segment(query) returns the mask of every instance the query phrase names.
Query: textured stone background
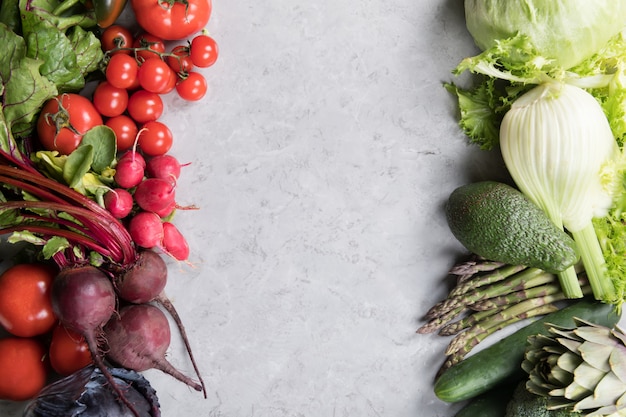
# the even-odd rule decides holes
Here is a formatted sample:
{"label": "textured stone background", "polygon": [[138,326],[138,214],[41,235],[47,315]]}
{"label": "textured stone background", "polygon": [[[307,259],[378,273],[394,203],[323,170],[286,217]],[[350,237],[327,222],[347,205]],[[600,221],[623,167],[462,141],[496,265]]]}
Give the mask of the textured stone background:
{"label": "textured stone background", "polygon": [[[495,165],[467,144],[457,128],[454,101],[441,84],[452,79],[450,72],[463,57],[475,52],[464,26],[462,4],[460,0],[214,0],[214,12],[208,28],[221,47],[219,62],[205,71],[211,88],[202,103],[184,103],[173,95],[167,96],[163,120],[172,127],[176,143],[172,152],[190,165],[184,169],[178,192],[180,204],[198,204],[200,211],[181,212],[174,221],[187,236],[192,249],[191,266],[171,263],[168,292],[184,319],[209,391],[207,399],[155,371],[147,374],[161,397],[163,416],[290,417],[379,417],[452,416],[455,409],[434,398],[431,381],[442,359],[447,339],[414,334],[424,311],[446,294],[445,273],[462,249],[449,233],[442,212],[442,203],[452,189],[471,178],[492,176]],[[176,366],[188,372],[190,368],[175,332],[169,357]],[[15,406],[5,406],[3,415],[12,415]]]}

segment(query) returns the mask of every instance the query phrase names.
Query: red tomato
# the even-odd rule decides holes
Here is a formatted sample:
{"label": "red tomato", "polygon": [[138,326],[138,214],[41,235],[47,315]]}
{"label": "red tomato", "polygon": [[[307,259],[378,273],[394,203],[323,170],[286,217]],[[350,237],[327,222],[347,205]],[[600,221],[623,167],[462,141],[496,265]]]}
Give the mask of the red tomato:
{"label": "red tomato", "polygon": [[105,125],[111,128],[114,132],[116,136],[117,151],[123,151],[132,147],[135,141],[138,132],[138,128],[135,121],[128,116],[124,115],[119,115],[111,118],[106,121]]}
{"label": "red tomato", "polygon": [[47,377],[47,367],[44,358],[46,353],[44,348],[36,339],[28,338],[9,337],[0,340],[0,399],[4,399],[14,401],[23,401],[32,398],[45,386]]}
{"label": "red tomato", "polygon": [[159,94],[146,91],[147,90],[138,90],[130,96],[127,109],[129,114],[132,119],[139,123],[143,123],[156,120],[163,114],[163,102]]}
{"label": "red tomato", "polygon": [[158,156],[167,153],[171,148],[173,141],[173,136],[171,130],[163,123],[156,121],[150,121],[152,122],[145,123],[139,131],[138,142],[139,147],[144,154],[150,156]]}
{"label": "red tomato", "polygon": [[165,53],[165,45],[162,38],[148,33],[144,33],[135,39],[133,43],[133,48],[141,48],[137,50],[136,49],[135,54],[138,60],[142,62],[151,58],[160,58],[161,54]]}
{"label": "red tomato", "polygon": [[112,85],[108,81],[103,81],[98,85],[94,91],[92,99],[94,105],[100,114],[107,117],[113,117],[121,115],[126,110],[129,98],[127,90],[123,88],[118,88]]}
{"label": "red tomato", "polygon": [[189,72],[185,78],[181,82],[176,85],[176,89],[179,96],[185,100],[192,101],[196,101],[201,99],[206,94],[207,88],[207,83],[205,77],[201,74],[197,72]]}
{"label": "red tomato", "polygon": [[194,65],[198,67],[209,67],[215,63],[219,55],[218,46],[215,40],[209,36],[205,35],[198,35],[192,39],[190,47],[190,56]]}
{"label": "red tomato", "polygon": [[130,55],[133,42],[133,37],[130,31],[126,28],[120,25],[113,25],[106,28],[102,33],[100,39],[103,51],[111,51],[118,48],[130,48],[128,49],[123,49],[117,50],[111,53],[112,55],[120,53]]}
{"label": "red tomato", "polygon": [[49,349],[49,353],[50,363],[55,372],[63,376],[68,375],[83,368],[92,362],[92,357],[87,344],[83,336],[59,324],[54,328]]}
{"label": "red tomato", "polygon": [[40,143],[47,150],[56,150],[62,155],[67,155],[77,148],[82,140],[83,135],[92,127],[103,124],[102,118],[90,100],[77,94],[71,93],[64,93],[46,102],[37,121],[37,132]]}
{"label": "red tomato", "polygon": [[132,0],[130,2],[138,23],[145,31],[166,40],[178,40],[186,38],[202,30],[207,24],[211,15],[212,5],[210,0],[193,0],[170,2],[165,2],[161,0]]}
{"label": "red tomato", "polygon": [[185,73],[191,71],[193,68],[193,63],[189,54],[189,47],[182,45],[178,45],[173,48],[168,56],[167,55],[166,61],[170,68],[177,73]]}
{"label": "red tomato", "polygon": [[132,57],[127,55],[119,54],[111,57],[106,67],[105,73],[107,81],[112,85],[118,88],[123,88],[127,89],[132,88],[136,81],[139,67],[137,61]]}
{"label": "red tomato", "polygon": [[51,330],[56,322],[56,318],[52,308],[50,290],[51,285],[55,275],[54,269],[46,265],[40,264],[18,264],[6,270],[0,277],[0,323],[7,331],[16,336],[29,337],[43,334]]}
{"label": "red tomato", "polygon": [[155,58],[151,58],[142,63],[138,72],[139,83],[142,88],[147,91],[160,94],[164,93],[170,83],[171,78],[173,74],[172,70],[166,62],[160,59]]}

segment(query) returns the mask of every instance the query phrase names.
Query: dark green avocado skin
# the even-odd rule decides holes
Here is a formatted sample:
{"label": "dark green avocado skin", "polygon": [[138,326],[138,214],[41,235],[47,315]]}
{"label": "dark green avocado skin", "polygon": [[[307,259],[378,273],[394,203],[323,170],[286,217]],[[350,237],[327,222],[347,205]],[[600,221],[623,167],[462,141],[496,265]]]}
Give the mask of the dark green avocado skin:
{"label": "dark green avocado skin", "polygon": [[514,265],[523,265],[537,268],[553,273],[561,272],[578,261],[579,257],[574,240],[565,232],[554,224],[541,209],[516,189],[506,184],[493,181],[482,181],[464,185],[453,191],[448,200],[445,208],[448,225],[454,236],[470,251],[487,259]]}

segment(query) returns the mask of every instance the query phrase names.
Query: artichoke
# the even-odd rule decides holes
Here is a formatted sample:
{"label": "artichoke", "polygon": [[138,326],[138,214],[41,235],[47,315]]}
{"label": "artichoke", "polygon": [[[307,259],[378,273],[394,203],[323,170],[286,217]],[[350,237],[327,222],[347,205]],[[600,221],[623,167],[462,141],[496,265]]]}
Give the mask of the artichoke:
{"label": "artichoke", "polygon": [[574,318],[575,327],[571,328],[549,325],[549,335],[537,335],[529,337],[529,344],[521,367],[530,375],[526,387],[532,393],[547,397],[548,409],[562,409],[575,412],[580,412],[587,417],[596,416],[626,416],[626,334],[617,326],[612,329]]}

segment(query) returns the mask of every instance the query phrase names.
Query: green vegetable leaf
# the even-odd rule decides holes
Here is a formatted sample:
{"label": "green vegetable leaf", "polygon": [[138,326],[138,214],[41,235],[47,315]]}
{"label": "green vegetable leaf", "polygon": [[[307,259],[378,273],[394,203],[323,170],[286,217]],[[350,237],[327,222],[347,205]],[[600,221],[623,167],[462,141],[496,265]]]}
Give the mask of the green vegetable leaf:
{"label": "green vegetable leaf", "polygon": [[96,37],[94,33],[85,30],[79,26],[76,26],[69,30],[67,35],[71,46],[76,56],[76,61],[77,67],[81,70],[83,75],[85,75],[98,69],[104,55],[101,45],[100,40]]}
{"label": "green vegetable leaf", "polygon": [[[7,50],[13,53],[0,55],[0,80],[2,84],[2,104],[5,122],[16,137],[25,136],[31,132],[34,121],[45,101],[57,94],[56,86],[40,74],[41,61],[27,57],[25,40],[13,32],[4,24],[0,24],[0,43]],[[2,138],[2,147],[6,150],[8,137],[5,133]]]}
{"label": "green vegetable leaf", "polygon": [[79,147],[90,146],[93,148],[93,159],[91,167],[92,170],[97,173],[101,173],[111,166],[115,160],[116,152],[116,137],[114,131],[110,128],[103,125],[92,127],[84,136]]}
{"label": "green vegetable leaf", "polygon": [[71,247],[68,240],[59,236],[55,236],[47,240],[42,249],[42,254],[45,259],[51,259],[56,253],[64,251],[66,249]]}
{"label": "green vegetable leaf", "polygon": [[27,56],[44,62],[40,68],[40,73],[56,85],[60,93],[80,90],[85,83],[82,70],[78,65],[76,54],[70,41],[56,26],[46,20],[42,20],[32,12],[22,12],[23,31],[27,44]]}
{"label": "green vegetable leaf", "polygon": [[63,177],[65,181],[70,187],[78,190],[82,189],[82,177],[89,172],[94,159],[94,148],[90,145],[85,145],[79,147],[68,156],[63,168]]}
{"label": "green vegetable leaf", "polygon": [[34,13],[42,19],[47,20],[63,32],[72,27],[77,26],[84,28],[93,28],[97,23],[95,16],[94,11],[85,9],[82,5],[78,5],[79,7],[73,9],[71,13],[60,13],[56,14],[58,7],[63,3],[57,0],[19,0],[21,12],[29,11]]}
{"label": "green vegetable leaf", "polygon": [[63,168],[67,159],[67,155],[61,155],[56,151],[37,151],[32,157],[33,162],[37,165],[39,169],[47,173],[51,177],[60,182],[64,182],[63,175]]}
{"label": "green vegetable leaf", "polygon": [[19,0],[3,0],[0,4],[0,23],[3,23],[12,30],[17,33],[19,32],[21,25],[19,5]]}

